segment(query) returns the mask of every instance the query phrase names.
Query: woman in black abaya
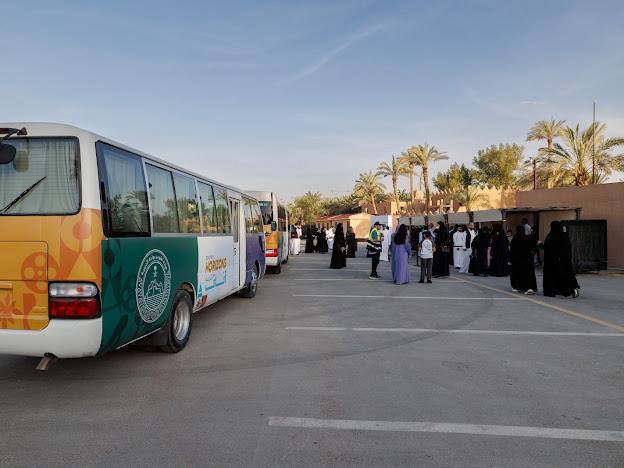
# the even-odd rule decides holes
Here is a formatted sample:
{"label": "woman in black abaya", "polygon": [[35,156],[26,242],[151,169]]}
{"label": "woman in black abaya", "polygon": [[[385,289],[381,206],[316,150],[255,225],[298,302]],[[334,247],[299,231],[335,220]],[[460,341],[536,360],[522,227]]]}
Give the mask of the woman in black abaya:
{"label": "woman in black abaya", "polygon": [[500,277],[508,275],[509,249],[509,241],[502,228],[498,228],[494,233],[494,236],[492,241],[491,260],[489,271],[492,276]]}
{"label": "woman in black abaya", "polygon": [[469,269],[469,272],[476,276],[480,275],[487,276],[488,266],[488,249],[490,245],[490,233],[487,227],[486,227],[480,229],[472,242],[471,247],[472,251]]}
{"label": "woman in black abaya", "polygon": [[357,241],[356,236],[352,227],[349,227],[346,237],[347,249],[347,258],[355,258],[357,249]]}
{"label": "woman in black abaya", "polygon": [[559,221],[553,221],[551,224],[551,230],[544,242],[540,247],[544,249],[543,272],[543,287],[544,295],[553,297],[556,295],[578,297],[580,287],[576,279],[571,260],[571,244],[567,234],[563,231],[563,227]]}
{"label": "woman in black abaya", "polygon": [[512,289],[515,291],[531,294],[537,292],[537,285],[534,264],[534,246],[530,237],[525,234],[524,226],[516,226],[516,233],[512,239],[510,249],[511,266],[510,273],[510,281]]}
{"label": "woman in black abaya", "polygon": [[433,262],[432,273],[435,278],[449,276],[449,259],[450,251],[448,230],[446,228],[444,222],[440,221],[437,223],[438,227],[435,232],[435,251],[433,257]]}
{"label": "woman in black abaya", "polygon": [[305,253],[314,253],[314,235],[312,227],[308,227],[306,231],[306,238]]}
{"label": "woman in black abaya", "polygon": [[328,246],[325,228],[322,228],[320,232],[317,235],[317,244],[316,248],[319,253],[327,253],[328,251]]}
{"label": "woman in black abaya", "polygon": [[345,268],[347,265],[346,261],[347,255],[347,251],[346,242],[343,229],[342,223],[339,223],[336,227],[330,265],[330,269],[338,269]]}

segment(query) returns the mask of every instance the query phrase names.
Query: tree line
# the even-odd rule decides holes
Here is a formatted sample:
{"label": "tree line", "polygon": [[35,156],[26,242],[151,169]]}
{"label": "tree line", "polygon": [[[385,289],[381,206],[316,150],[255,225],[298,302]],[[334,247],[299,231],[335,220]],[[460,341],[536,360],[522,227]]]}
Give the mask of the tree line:
{"label": "tree line", "polygon": [[[482,187],[509,188],[516,189],[549,188],[575,185],[580,186],[605,182],[615,172],[624,171],[624,153],[619,151],[624,145],[624,138],[606,138],[606,123],[595,122],[582,130],[579,124],[568,126],[565,120],[550,119],[536,122],[528,131],[526,141],[538,141],[546,143],[533,157],[524,157],[524,147],[515,143],[502,143],[478,150],[470,166],[454,163],[445,171],[438,172],[433,178],[433,184],[437,190],[451,192],[456,200],[470,210],[471,205],[477,204],[483,196],[478,190]],[[309,192],[295,199],[289,206],[291,217],[302,223],[310,223],[324,215],[356,213],[363,204],[370,204],[376,214],[378,203],[389,200],[399,202],[415,202],[415,182],[417,178],[419,191],[424,193],[425,212],[429,212],[431,207],[430,178],[430,165],[435,162],[449,159],[446,152],[438,150],[435,146],[426,143],[412,146],[398,155],[392,155],[391,160],[381,162],[376,169],[360,173],[351,194],[342,197],[324,198],[319,192]],[[409,192],[397,188],[401,177],[409,178]],[[387,193],[385,178],[391,180],[391,192]]]}

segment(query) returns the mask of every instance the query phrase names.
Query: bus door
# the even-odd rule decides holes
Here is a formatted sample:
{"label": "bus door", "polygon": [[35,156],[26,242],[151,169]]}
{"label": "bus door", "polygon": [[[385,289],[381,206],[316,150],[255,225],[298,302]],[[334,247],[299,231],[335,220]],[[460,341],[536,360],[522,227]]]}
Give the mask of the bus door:
{"label": "bus door", "polygon": [[246,249],[245,224],[239,200],[230,197],[230,207],[232,219],[233,247],[233,289],[237,289],[245,284],[246,273]]}

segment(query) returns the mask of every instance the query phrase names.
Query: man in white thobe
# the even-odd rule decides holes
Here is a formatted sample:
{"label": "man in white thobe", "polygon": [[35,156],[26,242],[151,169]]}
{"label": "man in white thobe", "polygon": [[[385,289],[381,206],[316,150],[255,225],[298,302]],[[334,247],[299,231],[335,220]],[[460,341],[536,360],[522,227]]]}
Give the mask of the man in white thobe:
{"label": "man in white thobe", "polygon": [[380,260],[387,262],[389,261],[389,254],[391,239],[392,234],[390,229],[385,225],[382,233],[383,237],[382,244],[382,250],[380,256]]}
{"label": "man in white thobe", "polygon": [[463,226],[458,226],[456,231],[453,235],[453,255],[454,267],[459,270],[464,264],[464,254],[466,250],[466,233]]}
{"label": "man in white thobe", "polygon": [[460,268],[460,273],[468,273],[469,271],[470,258],[472,251],[471,247],[471,243],[473,242],[477,235],[477,231],[476,231],[474,223],[469,223],[468,228],[466,232],[466,250],[464,251],[464,255],[463,262]]}

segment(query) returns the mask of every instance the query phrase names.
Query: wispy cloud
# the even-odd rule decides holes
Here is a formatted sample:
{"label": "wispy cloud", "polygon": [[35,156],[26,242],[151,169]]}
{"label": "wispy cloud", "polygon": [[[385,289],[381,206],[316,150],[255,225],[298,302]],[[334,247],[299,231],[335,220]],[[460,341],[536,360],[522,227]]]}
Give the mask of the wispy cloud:
{"label": "wispy cloud", "polygon": [[380,23],[354,33],[338,46],[325,54],[295,74],[286,79],[285,82],[292,83],[305,78],[317,72],[333,60],[339,55],[359,42],[377,33],[386,27],[386,24]]}
{"label": "wispy cloud", "polygon": [[523,100],[525,101],[521,101],[521,105],[532,106],[540,106],[545,105],[545,102],[537,100]]}

